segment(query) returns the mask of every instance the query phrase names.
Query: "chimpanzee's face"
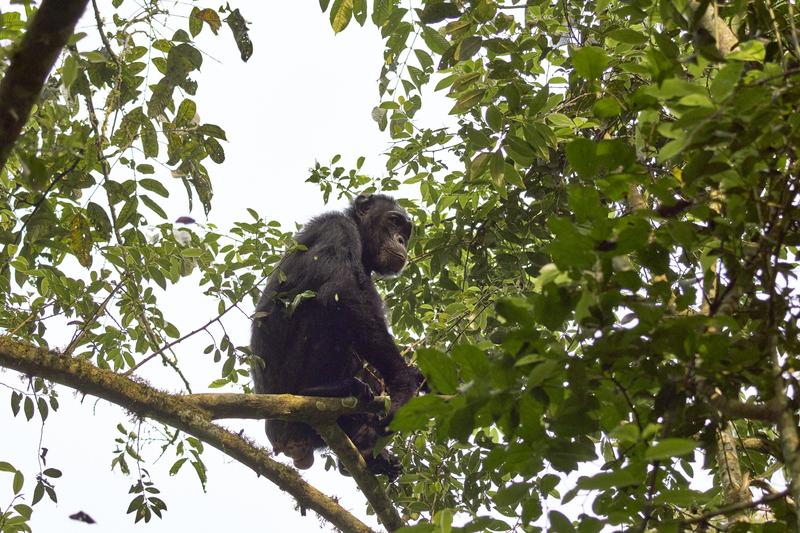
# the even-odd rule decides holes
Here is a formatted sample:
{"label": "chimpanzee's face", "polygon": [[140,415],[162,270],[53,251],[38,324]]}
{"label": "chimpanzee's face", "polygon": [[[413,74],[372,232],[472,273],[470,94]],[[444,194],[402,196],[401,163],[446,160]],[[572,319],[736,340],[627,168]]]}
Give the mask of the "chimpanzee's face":
{"label": "chimpanzee's face", "polygon": [[407,248],[412,229],[412,225],[408,214],[391,198],[381,195],[365,196],[361,195],[353,202],[360,217],[361,233],[364,240],[364,258],[366,266],[383,276],[390,276],[399,274],[407,263]]}
{"label": "chimpanzee's face", "polygon": [[384,229],[383,234],[384,238],[376,262],[376,272],[382,275],[397,275],[402,271],[407,261],[407,248],[411,233],[412,226],[409,217],[403,210],[398,208],[383,213],[381,225]]}

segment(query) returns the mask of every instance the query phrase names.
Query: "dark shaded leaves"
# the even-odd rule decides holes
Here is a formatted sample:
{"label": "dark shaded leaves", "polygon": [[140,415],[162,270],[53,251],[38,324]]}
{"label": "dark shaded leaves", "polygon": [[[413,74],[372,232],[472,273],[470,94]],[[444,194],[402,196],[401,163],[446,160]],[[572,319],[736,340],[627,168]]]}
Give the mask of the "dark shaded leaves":
{"label": "dark shaded leaves", "polygon": [[234,9],[225,20],[232,32],[236,43],[239,50],[242,61],[246,62],[252,56],[253,50],[253,45],[249,36],[249,32],[246,22],[238,9]]}

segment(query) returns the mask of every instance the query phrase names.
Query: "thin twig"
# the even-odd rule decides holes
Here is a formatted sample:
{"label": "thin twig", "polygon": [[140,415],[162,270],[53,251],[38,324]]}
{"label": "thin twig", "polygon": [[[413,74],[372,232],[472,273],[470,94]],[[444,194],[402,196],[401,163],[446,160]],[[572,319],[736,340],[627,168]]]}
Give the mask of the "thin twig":
{"label": "thin twig", "polygon": [[96,319],[104,313],[107,306],[115,294],[122,285],[123,279],[121,278],[116,284],[90,318],[84,324],[64,351],[64,355],[68,357],[71,356],[73,350],[77,347],[79,343]]}
{"label": "thin twig", "polygon": [[92,0],[92,4],[93,8],[98,31],[100,35],[101,40],[105,48],[109,54],[111,58],[118,67],[120,66],[119,59],[113,51],[110,43],[107,38],[104,31],[103,24],[97,4],[96,0]]}
{"label": "thin twig", "polygon": [[232,303],[222,311],[223,312],[207,322],[202,326],[166,344],[142,360],[122,375],[127,377],[147,362],[160,355],[165,351],[180,343],[198,333],[204,330],[219,320],[232,309],[237,306],[239,302],[237,301]]}

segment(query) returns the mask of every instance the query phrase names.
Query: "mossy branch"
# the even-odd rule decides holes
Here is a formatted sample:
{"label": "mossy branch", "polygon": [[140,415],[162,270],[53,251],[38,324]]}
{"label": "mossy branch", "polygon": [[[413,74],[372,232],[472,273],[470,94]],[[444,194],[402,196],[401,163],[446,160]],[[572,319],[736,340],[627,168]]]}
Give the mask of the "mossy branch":
{"label": "mossy branch", "polygon": [[339,416],[361,413],[386,413],[387,397],[377,397],[368,403],[359,403],[357,399],[352,397],[309,397],[284,394],[255,394],[209,393],[207,394],[191,394],[180,397],[196,407],[202,409],[210,419],[225,419],[229,418],[246,419],[277,419],[301,421],[313,425],[334,422]]}
{"label": "mossy branch", "polygon": [[372,506],[381,523],[390,531],[394,531],[405,525],[380,484],[373,474],[369,472],[365,460],[353,443],[339,426],[333,423],[315,425],[316,430],[353,477],[361,491]]}
{"label": "mossy branch", "polygon": [[252,444],[244,438],[213,423],[211,413],[185,395],[171,395],[138,381],[124,377],[111,371],[98,368],[87,361],[66,356],[5,337],[0,337],[0,366],[49,380],[114,403],[140,416],[150,418],[172,426],[207,443],[266,478],[294,497],[301,506],[314,511],[340,529],[347,532],[368,532],[373,531],[332,499],[304,481],[295,470],[272,459],[267,451]]}

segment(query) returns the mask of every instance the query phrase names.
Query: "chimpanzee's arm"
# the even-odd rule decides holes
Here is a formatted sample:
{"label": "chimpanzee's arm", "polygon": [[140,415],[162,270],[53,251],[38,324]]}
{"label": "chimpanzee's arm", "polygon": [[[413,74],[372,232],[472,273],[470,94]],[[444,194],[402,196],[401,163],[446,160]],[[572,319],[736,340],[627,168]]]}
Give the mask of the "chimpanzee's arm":
{"label": "chimpanzee's arm", "polygon": [[297,394],[305,396],[330,397],[339,397],[354,396],[360,401],[366,402],[373,399],[376,394],[368,384],[358,378],[353,376],[331,383],[304,388],[299,390]]}
{"label": "chimpanzee's arm", "polygon": [[330,310],[331,316],[340,318],[341,335],[346,336],[353,349],[377,369],[389,389],[393,411],[413,397],[419,384],[418,371],[406,363],[388,330],[384,314],[383,303],[362,263],[362,243],[355,224],[343,217],[327,219],[317,230],[316,235],[309,235],[309,248],[304,254],[305,259],[311,263],[305,271],[310,285],[318,287],[316,294],[316,301]]}
{"label": "chimpanzee's arm", "polygon": [[387,385],[392,401],[392,412],[415,395],[419,382],[418,371],[406,363],[388,330],[381,301],[370,279],[361,279],[355,274],[350,274],[324,284],[317,295],[321,302],[342,318],[342,334],[348,336],[355,351],[376,368]]}

